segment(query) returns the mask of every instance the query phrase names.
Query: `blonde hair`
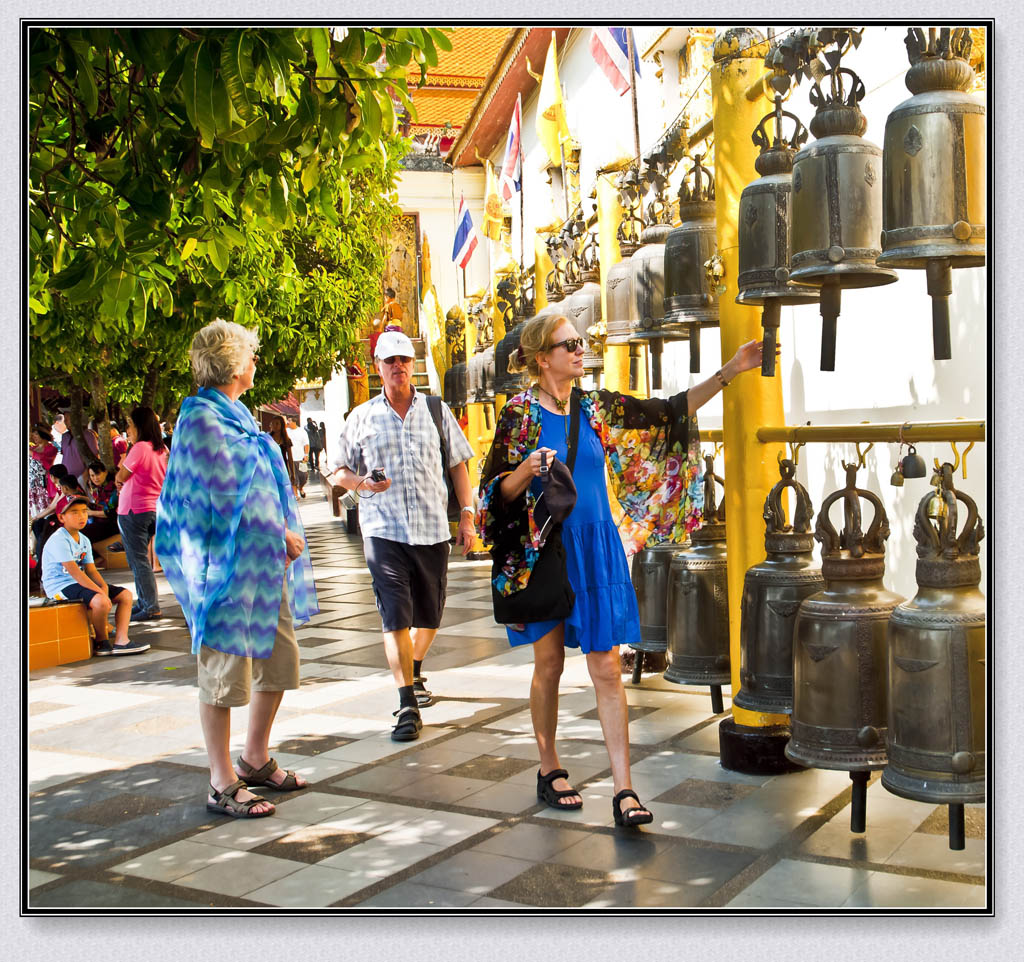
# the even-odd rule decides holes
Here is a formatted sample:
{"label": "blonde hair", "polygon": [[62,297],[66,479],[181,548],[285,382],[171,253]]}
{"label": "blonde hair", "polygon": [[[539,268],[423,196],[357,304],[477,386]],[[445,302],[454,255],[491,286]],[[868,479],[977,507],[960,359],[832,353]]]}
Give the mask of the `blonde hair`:
{"label": "blonde hair", "polygon": [[260,341],[256,332],[234,322],[217,319],[202,328],[193,339],[190,351],[190,356],[194,377],[199,387],[215,387],[228,384],[236,374],[240,374],[247,366],[251,356],[257,352]]}
{"label": "blonde hair", "polygon": [[571,323],[566,316],[558,314],[537,315],[527,321],[522,331],[519,350],[510,356],[508,363],[508,370],[513,373],[521,373],[525,370],[532,378],[540,378],[540,368],[537,362],[537,355],[550,350],[554,334],[565,323]]}

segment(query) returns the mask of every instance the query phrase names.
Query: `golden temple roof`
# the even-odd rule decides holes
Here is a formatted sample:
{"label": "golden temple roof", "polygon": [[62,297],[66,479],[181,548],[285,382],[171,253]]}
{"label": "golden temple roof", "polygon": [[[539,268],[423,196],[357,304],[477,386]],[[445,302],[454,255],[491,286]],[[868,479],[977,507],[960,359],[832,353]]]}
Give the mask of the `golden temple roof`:
{"label": "golden temple roof", "polygon": [[438,65],[429,69],[424,87],[418,87],[419,69],[410,70],[408,75],[410,94],[417,111],[417,117],[409,129],[411,134],[434,132],[449,122],[457,131],[465,121],[480,90],[484,85],[512,31],[506,27],[455,27],[448,34],[454,48],[450,51],[438,50]]}

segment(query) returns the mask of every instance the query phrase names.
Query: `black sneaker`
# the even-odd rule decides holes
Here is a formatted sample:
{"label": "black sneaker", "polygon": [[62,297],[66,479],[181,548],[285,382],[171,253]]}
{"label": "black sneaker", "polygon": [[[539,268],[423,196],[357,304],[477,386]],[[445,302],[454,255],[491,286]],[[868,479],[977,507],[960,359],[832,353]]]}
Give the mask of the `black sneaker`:
{"label": "black sneaker", "polygon": [[138,639],[132,639],[125,645],[113,645],[107,653],[115,655],[133,655],[142,653],[150,649],[150,644]]}
{"label": "black sneaker", "polygon": [[400,709],[393,713],[398,719],[391,733],[391,740],[399,742],[417,740],[423,725],[418,709],[408,706]]}
{"label": "black sneaker", "polygon": [[100,641],[93,640],[93,655],[98,657],[103,656],[107,656],[112,654],[112,646],[108,640]]}
{"label": "black sneaker", "polygon": [[421,676],[415,676],[413,680],[413,687],[418,706],[421,708],[428,707],[434,703],[432,693],[425,688],[425,677]]}

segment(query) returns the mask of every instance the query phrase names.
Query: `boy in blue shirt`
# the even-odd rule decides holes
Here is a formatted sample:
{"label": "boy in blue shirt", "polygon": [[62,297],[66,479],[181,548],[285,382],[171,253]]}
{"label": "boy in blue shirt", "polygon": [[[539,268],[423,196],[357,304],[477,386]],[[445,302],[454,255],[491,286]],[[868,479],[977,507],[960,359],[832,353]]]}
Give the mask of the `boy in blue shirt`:
{"label": "boy in blue shirt", "polygon": [[[81,533],[89,519],[89,501],[78,496],[57,511],[61,526],[47,539],[42,555],[42,586],[48,598],[59,600],[83,600],[87,605],[89,618],[95,632],[94,655],[127,655],[138,654],[149,649],[149,643],[129,639],[127,633],[130,620],[132,593],[123,587],[107,584],[95,566],[92,545]],[[112,605],[116,604],[114,645],[109,642],[107,621]]]}

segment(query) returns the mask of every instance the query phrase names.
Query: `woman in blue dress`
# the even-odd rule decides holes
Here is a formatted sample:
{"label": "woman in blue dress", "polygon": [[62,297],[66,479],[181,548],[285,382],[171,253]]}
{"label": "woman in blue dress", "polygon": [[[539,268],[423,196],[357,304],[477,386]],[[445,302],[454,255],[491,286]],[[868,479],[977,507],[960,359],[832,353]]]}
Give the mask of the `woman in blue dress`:
{"label": "woman in blue dress", "polygon": [[[544,538],[533,518],[543,460],[566,459],[571,429],[571,396],[577,391],[580,423],[573,474],[578,500],[561,528],[569,580],[575,594],[574,608],[566,619],[507,626],[510,645],[532,645],[534,664],[529,704],[540,757],[537,797],[555,809],[580,809],[582,801],[559,762],[556,746],[558,688],[567,646],[585,652],[615,786],[612,811],[617,825],[638,826],[654,819],[631,788],[627,706],[621,675],[618,645],[639,642],[639,615],[624,547],[684,540],[688,531],[700,525],[699,444],[695,411],[737,375],[761,364],[761,342],[749,341],[711,378],[668,399],[639,399],[609,391],[580,392],[572,383],[582,375],[585,343],[567,317],[552,315],[535,318],[523,328],[520,351],[510,366],[528,371],[536,383],[510,400],[501,413],[481,480],[479,522],[482,537],[505,562],[493,585],[505,597],[526,588]],[[624,514],[617,525],[609,503],[609,483]]]}

